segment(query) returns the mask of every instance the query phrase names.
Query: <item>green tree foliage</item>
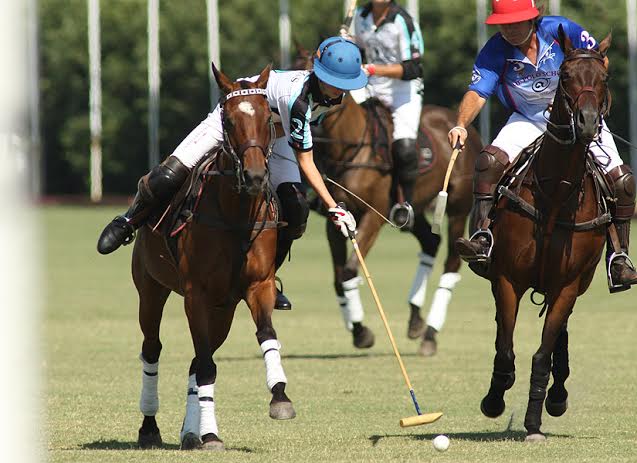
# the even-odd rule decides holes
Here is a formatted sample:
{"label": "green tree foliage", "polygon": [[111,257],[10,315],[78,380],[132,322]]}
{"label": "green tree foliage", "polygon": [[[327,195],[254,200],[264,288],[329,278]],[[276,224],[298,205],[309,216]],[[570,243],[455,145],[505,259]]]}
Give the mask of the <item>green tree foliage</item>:
{"label": "green tree foliage", "polygon": [[[86,0],[40,0],[42,122],[46,193],[84,193],[88,191],[90,137],[88,105],[88,38]],[[103,119],[103,155],[104,189],[106,193],[133,193],[138,178],[148,170],[147,0],[101,0]],[[205,0],[161,1],[160,10],[161,83],[160,128],[160,147],[162,156],[167,156],[210,110],[208,47]],[[466,88],[477,51],[475,2],[466,0],[421,1],[420,22],[425,42],[425,102],[456,108]],[[269,63],[279,66],[278,0],[219,0],[221,67],[232,79],[256,74]],[[626,11],[624,2],[600,2],[593,0],[562,0],[562,14],[582,24],[600,40],[612,29],[613,43],[610,53],[614,102],[608,126],[625,136],[628,132]],[[313,49],[322,37],[336,34],[343,17],[343,0],[290,0],[292,35],[304,48]],[[497,130],[506,116],[498,103],[493,101],[493,131]],[[627,155],[626,147],[618,143],[621,153]]]}

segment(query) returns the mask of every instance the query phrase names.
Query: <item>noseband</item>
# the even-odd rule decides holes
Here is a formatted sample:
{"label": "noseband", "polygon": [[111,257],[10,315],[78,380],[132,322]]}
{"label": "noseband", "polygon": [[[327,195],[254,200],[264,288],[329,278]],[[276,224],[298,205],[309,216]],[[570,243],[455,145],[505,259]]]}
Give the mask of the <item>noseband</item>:
{"label": "noseband", "polygon": [[[270,140],[267,146],[263,146],[257,139],[250,139],[235,148],[230,141],[228,131],[223,123],[223,152],[230,156],[233,162],[233,170],[232,172],[235,176],[237,183],[237,190],[240,192],[248,188],[247,186],[243,169],[243,156],[246,150],[253,147],[259,148],[262,152],[266,160],[266,176],[268,172],[267,162],[272,152],[274,143],[276,138],[276,129],[271,116],[267,121],[270,129]],[[221,98],[219,102],[221,109],[221,120],[224,121],[224,110],[226,102],[234,97],[244,96],[261,95],[265,98],[267,94],[266,90],[258,88],[251,88],[249,89],[240,89],[229,93]]]}
{"label": "noseband", "polygon": [[[556,124],[547,119],[548,125],[546,133],[556,142],[563,145],[571,145],[577,142],[577,134],[575,126],[575,122],[580,110],[577,104],[579,100],[584,93],[590,93],[592,94],[597,107],[599,107],[595,88],[591,86],[585,86],[573,97],[564,87],[562,76],[562,69],[560,69],[560,78],[558,84],[562,101],[568,113],[569,119],[569,124]],[[566,62],[582,59],[594,59],[604,65],[604,58],[600,53],[593,51],[577,50],[577,52],[571,53],[563,59],[562,68]],[[608,114],[609,108],[610,91],[609,91],[606,80],[604,80],[605,90],[605,95],[599,113],[603,117]],[[567,130],[568,132],[567,138],[561,138],[550,129]],[[597,138],[601,132],[602,121],[600,116]]]}

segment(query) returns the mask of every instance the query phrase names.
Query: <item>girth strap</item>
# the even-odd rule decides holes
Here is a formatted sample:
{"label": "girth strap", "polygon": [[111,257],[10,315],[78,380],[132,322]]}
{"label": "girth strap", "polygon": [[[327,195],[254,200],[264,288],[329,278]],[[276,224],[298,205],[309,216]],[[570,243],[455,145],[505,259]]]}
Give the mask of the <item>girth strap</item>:
{"label": "girth strap", "polygon": [[[576,232],[589,231],[611,222],[612,217],[610,213],[607,212],[589,221],[575,224],[569,222],[557,220],[556,225],[561,228],[570,229]],[[533,206],[504,186],[500,186],[498,190],[499,193],[511,201],[523,211],[529,215],[533,219],[537,222],[542,218],[539,210]]]}

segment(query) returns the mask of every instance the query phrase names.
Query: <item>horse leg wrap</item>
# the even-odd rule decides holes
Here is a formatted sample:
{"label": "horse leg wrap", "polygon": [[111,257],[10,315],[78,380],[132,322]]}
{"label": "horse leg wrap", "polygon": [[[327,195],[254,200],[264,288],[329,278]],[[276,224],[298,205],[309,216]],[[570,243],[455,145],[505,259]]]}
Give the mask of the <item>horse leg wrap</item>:
{"label": "horse leg wrap", "polygon": [[158,389],[158,362],[152,364],[145,361],[142,354],[138,355],[142,363],[142,389],[140,399],[140,410],[144,416],[155,416],[159,408]]}
{"label": "horse leg wrap", "polygon": [[434,263],[434,257],[430,255],[421,252],[418,254],[419,260],[419,264],[411,286],[408,303],[421,308],[425,300],[427,283],[430,274]]}
{"label": "horse leg wrap", "polygon": [[346,328],[350,331],[353,329],[353,323],[359,323],[363,321],[364,314],[358,286],[361,284],[361,277],[355,277],[342,283],[344,293],[344,297],[337,297],[339,303]]}
{"label": "horse leg wrap", "polygon": [[281,345],[277,339],[270,339],[262,342],[260,346],[263,354],[266,371],[266,380],[268,391],[271,392],[273,387],[279,382],[287,384],[287,379],[282,366],[280,353]]}
{"label": "horse leg wrap", "polygon": [[199,389],[196,383],[196,374],[189,375],[187,391],[186,410],[181,432],[180,435],[180,440],[183,440],[184,436],[189,433],[199,435],[200,425],[200,410],[198,394]]}
{"label": "horse leg wrap", "polygon": [[214,391],[214,383],[212,384],[198,386],[198,396],[200,415],[199,435],[202,436],[212,433],[218,436],[218,428],[215,414]]}
{"label": "horse leg wrap", "polygon": [[450,272],[441,275],[438,287],[434,295],[433,301],[426,321],[428,326],[433,327],[436,331],[440,331],[445,323],[448,306],[452,296],[452,292],[455,286],[461,279],[460,273]]}
{"label": "horse leg wrap", "polygon": [[541,418],[542,408],[546,394],[546,388],[549,381],[551,356],[543,353],[537,353],[533,356],[532,363],[532,369],[530,383],[529,399],[524,423],[525,427],[529,433],[539,433],[542,422]]}

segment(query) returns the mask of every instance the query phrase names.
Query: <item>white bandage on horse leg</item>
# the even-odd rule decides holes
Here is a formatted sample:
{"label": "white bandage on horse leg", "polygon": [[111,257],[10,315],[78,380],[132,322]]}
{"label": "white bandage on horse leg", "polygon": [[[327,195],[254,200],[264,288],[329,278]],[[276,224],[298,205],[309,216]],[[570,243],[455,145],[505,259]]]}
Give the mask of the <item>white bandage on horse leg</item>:
{"label": "white bandage on horse leg", "polygon": [[448,307],[454,287],[461,279],[460,273],[446,273],[441,275],[438,288],[435,293],[431,307],[426,321],[427,325],[433,327],[436,331],[440,331],[445,323]]}
{"label": "white bandage on horse leg", "polygon": [[288,384],[281,362],[280,350],[281,346],[277,339],[270,339],[262,342],[260,346],[263,354],[266,372],[266,383],[269,392],[276,384],[280,382]]}
{"label": "white bandage on horse leg", "polygon": [[422,252],[418,254],[419,262],[416,273],[413,280],[411,290],[410,290],[408,302],[416,307],[420,307],[424,304],[428,279],[434,263],[434,257]]}
{"label": "white bandage on horse leg", "polygon": [[191,433],[199,436],[200,424],[200,410],[198,394],[198,387],[196,383],[196,374],[189,375],[187,390],[186,410],[181,432],[180,435],[180,440],[183,440],[183,438],[186,434]]}
{"label": "white bandage on horse leg", "polygon": [[155,416],[159,408],[158,389],[158,363],[147,363],[140,352],[139,358],[142,363],[142,389],[140,399],[140,410],[144,416]]}
{"label": "white bandage on horse leg", "polygon": [[[353,323],[359,323],[363,321],[364,315],[363,307],[360,295],[359,287],[362,281],[361,277],[356,277],[343,282],[342,285],[344,292],[344,298],[338,298],[339,303],[346,328],[351,331],[353,328]],[[345,303],[341,303],[342,300]]]}
{"label": "white bandage on horse leg", "polygon": [[202,436],[212,433],[218,436],[218,428],[215,413],[214,390],[214,384],[200,386],[198,389],[198,397],[200,413],[200,418],[199,435]]}

